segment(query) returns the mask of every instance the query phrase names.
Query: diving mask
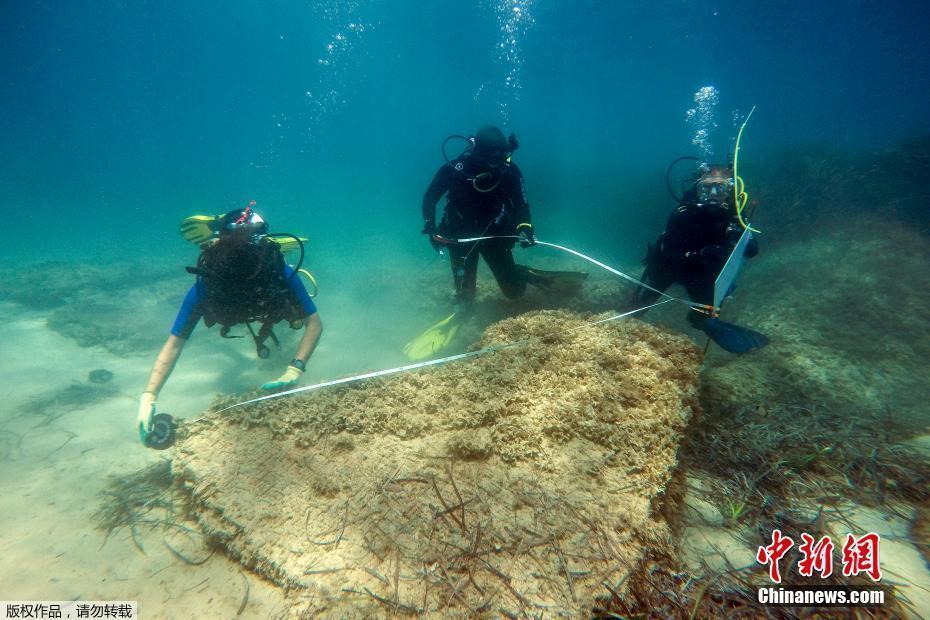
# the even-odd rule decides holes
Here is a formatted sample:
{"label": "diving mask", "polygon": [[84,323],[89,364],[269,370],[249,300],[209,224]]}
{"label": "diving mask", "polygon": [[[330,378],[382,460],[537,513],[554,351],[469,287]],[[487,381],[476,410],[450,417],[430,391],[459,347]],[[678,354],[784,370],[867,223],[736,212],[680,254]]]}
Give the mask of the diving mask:
{"label": "diving mask", "polygon": [[701,178],[696,182],[695,187],[699,203],[720,205],[726,203],[733,193],[733,182],[731,178],[713,175],[713,176],[708,175]]}
{"label": "diving mask", "polygon": [[245,209],[238,209],[225,214],[221,219],[221,231],[227,233],[244,233],[250,236],[261,236],[267,234],[268,228],[267,222],[253,209],[256,203],[253,199]]}

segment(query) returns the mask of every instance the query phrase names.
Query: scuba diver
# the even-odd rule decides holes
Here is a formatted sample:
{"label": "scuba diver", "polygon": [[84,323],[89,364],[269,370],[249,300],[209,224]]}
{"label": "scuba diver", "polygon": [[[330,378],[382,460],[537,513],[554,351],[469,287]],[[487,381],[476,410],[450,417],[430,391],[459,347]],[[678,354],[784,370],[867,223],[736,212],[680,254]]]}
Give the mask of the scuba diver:
{"label": "scuba diver", "polygon": [[[714,310],[711,315],[692,309],[687,318],[694,327],[704,332],[720,347],[732,353],[742,354],[765,346],[769,340],[760,333],[722,321],[715,315],[718,308],[714,308],[715,282],[744,232],[744,224],[734,204],[742,198],[735,186],[733,166],[703,165],[680,198],[669,188],[679,205],[669,218],[665,230],[654,245],[649,243],[641,281],[654,290],[640,286],[634,294],[634,304],[648,305],[656,301],[660,293],[676,282],[685,287],[691,300]],[[744,248],[744,256],[749,259],[758,253],[758,242],[750,237]],[[678,161],[697,158],[685,157],[674,161],[669,167],[669,172]]]}
{"label": "scuba diver", "polygon": [[[137,424],[140,440],[147,446],[162,449],[173,443],[174,431],[170,416],[155,413],[157,396],[174,368],[184,346],[201,317],[206,327],[221,324],[220,335],[227,338],[231,326],[245,323],[254,339],[258,356],[265,359],[271,352],[264,343],[267,338],[279,343],[271,328],[278,322],[286,319],[292,329],[305,328],[293,359],[281,377],[260,386],[268,391],[296,384],[320,338],[322,326],[316,307],[297,273],[303,273],[312,278],[301,266],[303,259],[303,239],[289,234],[269,234],[266,222],[253,208],[254,200],[244,209],[238,209],[221,216],[193,216],[185,220],[181,229],[182,235],[202,248],[196,267],[187,267],[187,271],[198,277],[187,293],[169,335],[158,356],[140,401]],[[283,251],[299,248],[302,257],[294,269],[285,262]],[[250,322],[259,322],[261,326],[256,334]]]}
{"label": "scuba diver", "polygon": [[[517,239],[523,248],[536,245],[535,233],[526,196],[523,174],[510,157],[519,145],[514,133],[507,138],[497,126],[483,126],[471,137],[451,136],[443,142],[443,153],[446,163],[439,168],[425,193],[422,203],[423,229],[435,251],[449,253],[455,290],[456,312],[432,327],[404,348],[409,358],[416,360],[428,357],[449,343],[462,321],[470,316],[476,292],[478,258],[483,256],[505,297],[512,299],[521,297],[529,283],[555,294],[579,290],[586,273],[544,271],[517,264],[511,253]],[[449,160],[445,152],[446,142],[455,138],[466,140],[466,148],[457,158]],[[436,225],[436,206],[442,195],[448,195],[442,220]],[[457,240],[477,237],[506,237],[461,243]]]}

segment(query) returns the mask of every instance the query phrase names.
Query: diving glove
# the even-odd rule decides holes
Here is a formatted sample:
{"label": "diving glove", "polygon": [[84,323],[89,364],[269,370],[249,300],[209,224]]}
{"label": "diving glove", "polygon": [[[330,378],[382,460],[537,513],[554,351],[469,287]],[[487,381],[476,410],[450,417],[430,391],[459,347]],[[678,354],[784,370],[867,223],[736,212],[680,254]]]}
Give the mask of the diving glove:
{"label": "diving glove", "polygon": [[275,380],[270,382],[265,383],[260,387],[265,390],[272,390],[291,386],[295,385],[304,371],[290,364],[285,372],[285,373]]}
{"label": "diving glove", "polygon": [[536,245],[535,230],[532,224],[528,223],[522,223],[517,226],[516,231],[521,247],[526,248]]}
{"label": "diving glove", "polygon": [[152,430],[152,419],[155,413],[156,395],[151,392],[144,392],[141,396],[136,426],[140,440],[144,445],[148,445],[145,441]]}
{"label": "diving glove", "polygon": [[743,233],[743,229],[741,225],[737,222],[731,222],[727,227],[725,231],[725,236],[728,241],[734,244],[738,242]]}

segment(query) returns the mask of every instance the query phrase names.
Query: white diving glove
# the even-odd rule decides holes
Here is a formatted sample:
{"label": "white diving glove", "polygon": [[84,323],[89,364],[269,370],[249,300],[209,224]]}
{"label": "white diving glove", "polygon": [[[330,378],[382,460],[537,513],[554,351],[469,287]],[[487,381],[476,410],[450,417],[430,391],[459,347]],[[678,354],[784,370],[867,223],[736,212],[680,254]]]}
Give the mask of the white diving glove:
{"label": "white diving glove", "polygon": [[296,385],[300,377],[304,371],[293,365],[289,365],[285,373],[275,380],[263,384],[261,388],[265,390],[272,390]]}
{"label": "white diving glove", "polygon": [[140,440],[146,446],[146,439],[152,428],[152,419],[155,413],[156,395],[150,392],[144,392],[141,397],[136,425]]}

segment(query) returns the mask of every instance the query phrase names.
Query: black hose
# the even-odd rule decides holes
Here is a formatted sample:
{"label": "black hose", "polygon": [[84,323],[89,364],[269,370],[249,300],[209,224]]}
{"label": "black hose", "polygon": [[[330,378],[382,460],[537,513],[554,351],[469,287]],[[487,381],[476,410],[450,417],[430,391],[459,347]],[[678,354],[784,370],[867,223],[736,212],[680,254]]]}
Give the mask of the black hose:
{"label": "black hose", "polygon": [[305,253],[304,244],[298,236],[290,233],[270,233],[265,236],[272,237],[289,237],[294,239],[297,241],[300,248],[300,257],[296,267],[294,268],[292,274],[287,278],[289,279],[295,276],[299,271],[304,260]]}
{"label": "black hose", "polygon": [[468,143],[468,144],[459,155],[459,157],[469,151],[474,147],[474,143],[473,139],[462,135],[453,134],[443,140],[441,148],[443,157],[446,163],[450,163],[450,160],[446,152],[446,146],[449,141],[455,139],[460,139]]}
{"label": "black hose", "polygon": [[675,165],[681,161],[688,160],[699,161],[699,158],[694,156],[683,156],[675,159],[669,165],[666,172],[666,185],[670,194],[677,203],[681,203],[681,197],[675,195],[670,182],[670,175]]}

